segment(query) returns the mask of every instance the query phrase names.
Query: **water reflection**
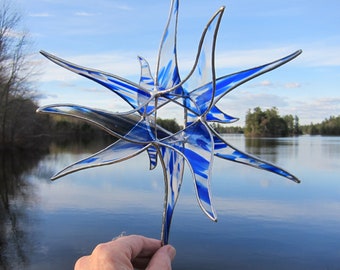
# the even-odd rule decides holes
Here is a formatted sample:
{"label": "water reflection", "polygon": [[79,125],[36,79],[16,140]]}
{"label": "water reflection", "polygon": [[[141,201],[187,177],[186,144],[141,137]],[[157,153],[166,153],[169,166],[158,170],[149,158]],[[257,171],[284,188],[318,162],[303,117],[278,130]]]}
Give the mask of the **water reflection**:
{"label": "water reflection", "polygon": [[1,199],[0,212],[0,264],[3,269],[22,269],[29,264],[29,260],[31,248],[30,237],[27,231],[31,224],[33,217],[30,217],[27,210],[35,206],[35,190],[31,183],[29,183],[25,177],[27,172],[38,163],[41,156],[30,152],[10,151],[2,151],[0,154],[0,164],[1,168],[0,177],[0,195]]}
{"label": "water reflection", "polygon": [[279,155],[297,155],[298,137],[291,137],[289,138],[244,138],[246,151],[255,155],[260,156],[269,161],[273,163],[277,163]]}
{"label": "water reflection", "polygon": [[[190,173],[186,172],[175,213],[169,241],[178,249],[174,269],[193,269],[197,270],[218,269],[337,269],[340,261],[340,193],[339,138],[303,136],[296,138],[262,139],[248,143],[241,135],[225,138],[233,145],[280,165],[295,173],[303,181],[299,185],[273,174],[215,158],[212,176],[212,187],[213,199],[219,221],[214,224],[201,211],[197,203]],[[163,177],[161,167],[149,172],[147,155],[141,155],[121,163],[77,172],[52,182],[48,178],[62,168],[101,148],[95,145],[86,149],[81,145],[64,148],[54,145],[50,153],[41,158],[14,154],[10,159],[2,157],[1,186],[1,254],[0,269],[72,269],[74,262],[78,257],[89,253],[97,243],[109,240],[124,231],[128,234],[141,234],[156,238],[160,237],[162,205],[164,190]]]}

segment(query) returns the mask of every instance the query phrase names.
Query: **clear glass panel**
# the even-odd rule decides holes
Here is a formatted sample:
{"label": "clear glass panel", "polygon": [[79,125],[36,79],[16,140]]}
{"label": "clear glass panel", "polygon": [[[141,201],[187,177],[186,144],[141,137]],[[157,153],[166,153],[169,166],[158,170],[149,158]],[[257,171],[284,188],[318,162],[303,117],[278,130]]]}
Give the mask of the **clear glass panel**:
{"label": "clear glass panel", "polygon": [[185,101],[185,105],[191,112],[188,116],[188,125],[196,119],[190,117],[193,113],[196,114],[196,118],[206,113],[211,107],[215,93],[215,76],[214,57],[216,37],[223,10],[221,8],[213,17],[208,24],[202,36],[197,55],[196,62],[192,71],[187,79],[185,79],[184,88],[185,95],[189,97]]}
{"label": "clear glass panel", "polygon": [[[163,36],[161,43],[158,57],[157,72],[156,76],[157,80],[157,87],[161,90],[165,90],[174,87],[180,83],[180,79],[178,67],[177,63],[176,44],[177,25],[179,1],[177,0],[172,0],[171,7],[168,20]],[[175,90],[176,94],[181,94],[179,91],[182,89],[178,88]]]}
{"label": "clear glass panel", "polygon": [[[54,105],[42,107],[38,109],[38,112],[52,114],[56,114],[78,118],[89,122],[98,126],[112,135],[118,138],[123,138],[125,137],[135,142],[140,142],[140,128],[145,129],[149,135],[149,129],[144,125],[143,127],[143,121],[141,117],[136,113],[128,115],[124,115],[114,114],[103,111],[80,106],[76,105],[67,104],[65,105]],[[131,134],[132,129],[136,130]],[[142,138],[145,142],[146,138]]]}

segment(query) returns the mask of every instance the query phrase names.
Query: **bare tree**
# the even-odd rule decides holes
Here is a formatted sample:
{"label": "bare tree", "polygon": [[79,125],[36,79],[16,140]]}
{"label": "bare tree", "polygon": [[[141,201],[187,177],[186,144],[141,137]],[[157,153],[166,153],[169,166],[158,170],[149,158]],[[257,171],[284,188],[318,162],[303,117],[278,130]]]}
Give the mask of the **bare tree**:
{"label": "bare tree", "polygon": [[[30,134],[32,126],[29,120],[34,120],[34,109],[30,118],[27,117],[27,108],[31,108],[35,106],[29,78],[33,73],[32,65],[29,65],[28,54],[28,34],[20,28],[21,17],[11,4],[9,0],[0,0],[0,142],[2,145],[13,144],[24,136]],[[24,134],[21,130],[25,130]],[[25,123],[23,120],[25,117]]]}

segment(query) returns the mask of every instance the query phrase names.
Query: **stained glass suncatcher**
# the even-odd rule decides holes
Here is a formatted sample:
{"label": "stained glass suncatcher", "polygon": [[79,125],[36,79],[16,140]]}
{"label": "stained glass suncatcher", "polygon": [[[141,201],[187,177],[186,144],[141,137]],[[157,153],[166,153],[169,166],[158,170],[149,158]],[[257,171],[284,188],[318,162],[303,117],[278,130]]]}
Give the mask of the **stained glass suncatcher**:
{"label": "stained glass suncatcher", "polygon": [[[210,184],[213,161],[216,157],[262,169],[282,176],[298,183],[299,181],[294,175],[275,165],[239,150],[228,143],[209,124],[215,122],[224,124],[234,122],[238,119],[227,114],[217,107],[218,101],[231,91],[240,85],[258,76],[274,69],[290,61],[300,54],[301,49],[281,59],[253,68],[216,78],[215,69],[215,44],[220,23],[225,9],[221,7],[211,18],[202,33],[193,67],[187,75],[183,77],[180,73],[177,57],[176,38],[179,0],[172,0],[169,16],[159,50],[154,76],[147,61],[143,57],[138,57],[141,68],[141,76],[138,84],[110,73],[79,66],[43,51],[41,53],[51,61],[69,70],[100,84],[120,97],[131,106],[131,110],[117,113],[71,104],[58,104],[45,106],[38,109],[40,113],[56,114],[78,118],[96,125],[118,139],[108,147],[94,154],[67,167],[51,178],[56,179],[79,170],[117,163],[133,157],[145,151],[148,155],[151,170],[159,164],[164,170],[165,193],[163,218],[161,238],[164,244],[168,243],[171,221],[183,179],[184,163],[191,172],[199,205],[203,211],[211,220],[216,221],[217,217],[212,204],[212,196],[210,190]],[[180,131],[173,133],[156,124],[158,110],[170,104],[174,104],[183,110],[185,122],[184,126]]]}

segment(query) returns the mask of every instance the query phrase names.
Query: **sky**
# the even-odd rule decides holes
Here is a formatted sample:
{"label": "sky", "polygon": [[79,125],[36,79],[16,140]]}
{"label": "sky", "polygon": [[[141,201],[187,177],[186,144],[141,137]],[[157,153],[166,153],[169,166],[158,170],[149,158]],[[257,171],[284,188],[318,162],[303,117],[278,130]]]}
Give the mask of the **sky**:
{"label": "sky", "polygon": [[[276,69],[242,85],[226,95],[216,105],[230,115],[241,118],[235,125],[244,125],[245,117],[248,110],[259,106],[264,109],[276,107],[281,115],[291,114],[299,116],[300,124],[318,123],[331,116],[340,116],[340,2],[336,0],[277,0],[180,0],[177,46],[180,73],[184,78],[192,66],[197,51],[198,43],[204,28],[211,17],[222,5],[226,7],[219,30],[215,54],[216,60],[216,73],[218,77],[264,64],[283,57],[300,49],[304,52],[292,61]],[[46,51],[76,64],[108,72],[138,83],[140,74],[140,67],[136,57],[140,55],[147,59],[154,75],[160,42],[168,16],[170,0],[50,0],[13,0],[22,17],[22,21],[33,42],[33,59],[39,70],[35,85],[40,94],[39,105],[62,103],[71,103],[108,110],[115,112],[129,109],[125,102],[116,95],[103,87],[52,63],[39,54],[40,49]],[[179,110],[170,106],[165,113],[166,118],[182,119]]]}

